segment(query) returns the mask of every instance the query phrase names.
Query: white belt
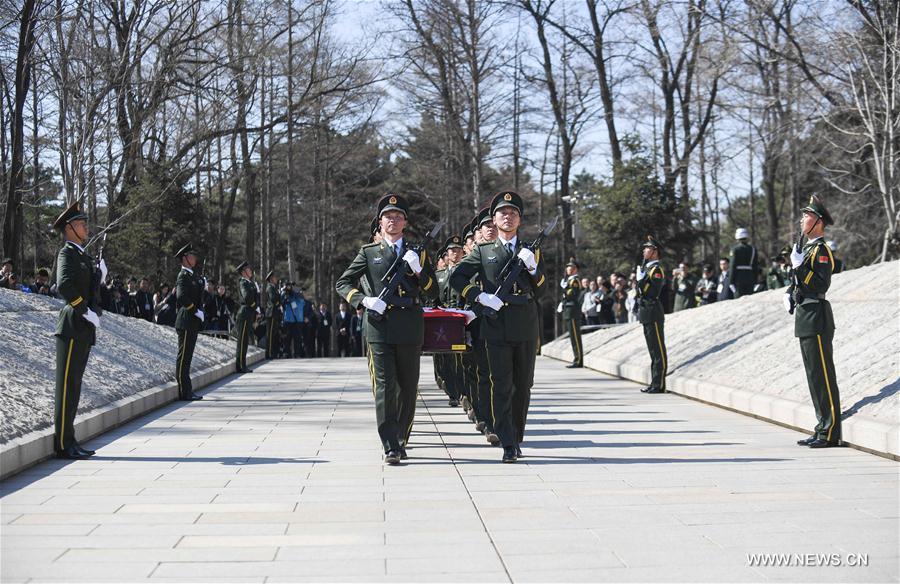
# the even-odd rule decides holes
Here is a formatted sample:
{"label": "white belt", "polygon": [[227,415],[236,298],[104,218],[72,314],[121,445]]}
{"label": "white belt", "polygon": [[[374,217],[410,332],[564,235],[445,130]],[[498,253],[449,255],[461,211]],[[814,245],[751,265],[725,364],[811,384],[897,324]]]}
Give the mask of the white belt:
{"label": "white belt", "polygon": [[736,266],[735,269],[740,270],[751,270],[753,269],[752,266]]}

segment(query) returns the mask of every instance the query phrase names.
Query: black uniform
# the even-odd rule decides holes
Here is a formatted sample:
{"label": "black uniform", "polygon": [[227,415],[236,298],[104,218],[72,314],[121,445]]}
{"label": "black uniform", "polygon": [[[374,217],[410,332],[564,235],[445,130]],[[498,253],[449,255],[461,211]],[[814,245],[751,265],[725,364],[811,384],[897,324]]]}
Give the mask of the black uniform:
{"label": "black uniform", "polygon": [[731,250],[728,278],[730,283],[735,289],[734,298],[753,293],[759,277],[760,271],[756,248],[741,239]]}

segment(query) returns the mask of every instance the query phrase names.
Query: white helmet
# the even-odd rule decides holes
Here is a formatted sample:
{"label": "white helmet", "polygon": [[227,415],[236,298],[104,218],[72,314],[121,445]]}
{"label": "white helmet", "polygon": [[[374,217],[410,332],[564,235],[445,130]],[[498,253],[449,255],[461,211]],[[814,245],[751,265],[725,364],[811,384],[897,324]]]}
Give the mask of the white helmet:
{"label": "white helmet", "polygon": [[749,239],[750,235],[749,231],[745,228],[737,228],[735,232],[735,239],[738,240],[745,239]]}
{"label": "white helmet", "polygon": [[834,240],[830,240],[826,242],[827,246],[833,251],[838,251],[838,243]]}

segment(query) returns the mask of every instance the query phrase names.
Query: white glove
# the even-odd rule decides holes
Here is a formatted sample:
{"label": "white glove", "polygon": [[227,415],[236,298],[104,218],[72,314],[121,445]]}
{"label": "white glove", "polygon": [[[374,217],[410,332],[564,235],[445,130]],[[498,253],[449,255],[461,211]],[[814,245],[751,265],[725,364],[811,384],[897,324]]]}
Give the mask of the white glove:
{"label": "white glove", "polygon": [[537,262],[535,254],[531,250],[527,248],[522,248],[517,255],[518,258],[522,260],[530,274],[533,273],[537,270]]}
{"label": "white glove", "polygon": [[646,274],[641,267],[641,266],[637,265],[635,269],[636,279],[638,280],[642,280],[645,276]]}
{"label": "white glove", "polygon": [[202,323],[205,320],[205,316],[203,311],[201,310],[197,310],[195,314],[195,316],[201,320]]}
{"label": "white glove", "polygon": [[387,307],[386,303],[378,297],[367,296],[363,299],[362,303],[366,308],[375,312],[379,314],[383,314]]}
{"label": "white glove", "polygon": [[792,309],[793,300],[790,293],[785,292],[783,295],[782,302],[785,309],[789,314]]}
{"label": "white glove", "polygon": [[801,266],[803,262],[804,258],[803,252],[797,250],[796,246],[794,246],[791,251],[790,258],[792,266],[795,269]]}
{"label": "white glove", "polygon": [[728,286],[732,294],[735,295],[737,294],[736,286],[732,284]]}
{"label": "white glove", "polygon": [[466,319],[466,325],[470,324],[473,320],[477,318],[477,317],[476,313],[470,310],[464,310],[462,313],[465,315]]}
{"label": "white glove", "polygon": [[99,267],[101,274],[101,282],[105,282],[108,273],[108,269],[105,260],[101,258],[99,262]]}
{"label": "white glove", "polygon": [[257,305],[256,312],[261,315],[262,314],[261,307]]}
{"label": "white glove", "polygon": [[407,250],[402,258],[417,275],[422,272],[422,267],[420,263],[419,257],[417,253],[411,250]]}
{"label": "white glove", "polygon": [[564,290],[566,290],[568,286],[568,278],[564,277],[561,281],[560,283],[560,287]]}
{"label": "white glove", "polygon": [[493,294],[489,294],[482,292],[476,298],[476,302],[481,304],[496,311],[500,311],[503,306],[503,302],[500,298]]}
{"label": "white glove", "polygon": [[94,325],[95,328],[100,328],[100,321],[99,317],[95,312],[88,308],[86,312],[83,316],[85,320]]}

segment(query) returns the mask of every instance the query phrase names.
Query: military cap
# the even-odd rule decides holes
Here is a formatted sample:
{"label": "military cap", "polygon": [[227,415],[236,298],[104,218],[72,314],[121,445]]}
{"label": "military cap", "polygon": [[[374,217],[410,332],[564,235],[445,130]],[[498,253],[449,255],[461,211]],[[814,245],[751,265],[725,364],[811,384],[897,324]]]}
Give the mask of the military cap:
{"label": "military cap", "polygon": [[250,264],[248,261],[244,261],[242,262],[236,266],[235,270],[239,275],[246,268],[250,266]]}
{"label": "military cap", "polygon": [[380,224],[379,217],[374,217],[371,222],[370,225],[370,234],[373,235],[379,232],[380,230]]}
{"label": "military cap", "polygon": [[447,249],[444,245],[437,250],[436,256],[437,258],[441,258],[447,253]]}
{"label": "military cap", "polygon": [[517,209],[520,215],[524,215],[524,203],[520,195],[512,191],[503,191],[496,194],[492,200],[490,207],[490,215],[493,216],[497,209],[504,207],[513,207]]}
{"label": "military cap", "polygon": [[493,221],[490,207],[483,207],[479,212],[476,217],[475,223],[477,226],[479,228],[486,223],[490,223]]}
{"label": "military cap", "polygon": [[790,255],[792,250],[790,245],[785,245],[775,254],[773,255],[776,257],[786,257]]}
{"label": "military cap", "polygon": [[834,221],[830,214],[825,206],[823,201],[819,195],[814,194],[810,198],[810,200],[807,206],[801,209],[801,212],[808,212],[816,215],[823,221],[826,226],[834,224]]}
{"label": "military cap", "polygon": [[4,258],[0,264],[0,265],[4,265],[8,264],[10,265],[14,265],[14,263],[12,259],[10,258]]}
{"label": "military cap", "polygon": [[274,274],[274,270],[270,270],[267,274],[264,280],[268,282],[271,279]]}
{"label": "military cap", "polygon": [[444,245],[444,249],[448,250],[452,248],[462,248],[464,243],[462,239],[459,235],[453,235],[446,240]]}
{"label": "military cap", "polygon": [[580,268],[580,264],[577,262],[575,257],[570,257],[568,262],[565,267],[571,267]]}
{"label": "military cap", "polygon": [[188,243],[181,248],[175,253],[174,257],[180,258],[185,255],[190,253],[196,255],[197,255],[197,250],[194,249],[191,243]]}
{"label": "military cap", "polygon": [[646,237],[646,241],[643,243],[642,248],[653,248],[659,250],[661,247],[657,240],[653,236],[648,234]]}
{"label": "military cap", "polygon": [[49,277],[49,271],[45,268],[40,268],[37,273],[38,276]]}
{"label": "military cap", "polygon": [[66,225],[75,220],[87,220],[87,216],[81,211],[77,200],[67,207],[58,217],[53,224],[53,228],[59,231],[63,231]]}
{"label": "military cap", "polygon": [[389,193],[379,200],[377,208],[377,218],[379,218],[386,212],[392,210],[396,210],[403,213],[404,217],[408,217],[409,206],[407,201],[401,196]]}
{"label": "military cap", "polygon": [[474,224],[470,222],[470,223],[465,226],[463,230],[462,238],[467,239],[474,237],[474,233],[475,229]]}

